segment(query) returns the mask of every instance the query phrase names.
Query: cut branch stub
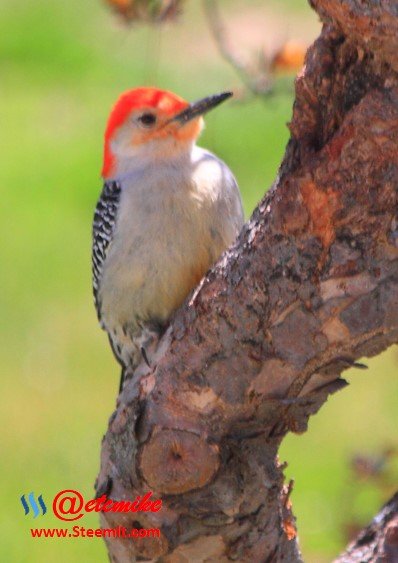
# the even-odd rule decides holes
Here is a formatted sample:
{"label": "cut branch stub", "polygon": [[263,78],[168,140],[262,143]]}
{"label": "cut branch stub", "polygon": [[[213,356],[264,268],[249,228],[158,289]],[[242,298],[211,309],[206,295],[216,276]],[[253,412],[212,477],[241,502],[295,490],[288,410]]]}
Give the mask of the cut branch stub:
{"label": "cut branch stub", "polygon": [[140,462],[140,470],[143,477],[150,487],[158,492],[166,494],[181,494],[205,486],[213,477],[219,466],[218,446],[207,443],[204,439],[193,433],[174,429],[157,431],[143,447]]}

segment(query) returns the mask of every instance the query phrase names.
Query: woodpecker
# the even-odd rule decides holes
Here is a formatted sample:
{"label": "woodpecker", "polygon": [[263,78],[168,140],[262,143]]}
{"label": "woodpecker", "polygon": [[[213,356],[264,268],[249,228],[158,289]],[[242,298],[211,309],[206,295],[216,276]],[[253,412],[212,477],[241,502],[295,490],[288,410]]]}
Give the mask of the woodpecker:
{"label": "woodpecker", "polygon": [[230,246],[241,229],[244,219],[240,193],[235,178],[227,165],[212,153],[197,146],[196,141],[203,128],[203,115],[232,95],[228,92],[212,96],[190,103],[170,92],[154,88],[138,88],[122,93],[111,111],[105,131],[102,175],[104,185],[94,213],[92,261],[94,301],[101,326],[107,332],[114,353],[122,368],[121,389],[126,370],[133,371],[143,358],[149,364],[148,353],[165,329],[171,316],[225,249]]}

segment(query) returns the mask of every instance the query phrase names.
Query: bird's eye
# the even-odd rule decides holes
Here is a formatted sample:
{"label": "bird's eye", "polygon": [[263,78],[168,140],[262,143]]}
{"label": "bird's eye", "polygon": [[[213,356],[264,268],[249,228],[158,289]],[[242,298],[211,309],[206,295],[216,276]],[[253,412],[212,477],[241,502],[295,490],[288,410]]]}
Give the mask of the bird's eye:
{"label": "bird's eye", "polygon": [[150,113],[143,113],[138,119],[141,125],[145,127],[149,127],[153,126],[156,122],[156,117],[154,114]]}

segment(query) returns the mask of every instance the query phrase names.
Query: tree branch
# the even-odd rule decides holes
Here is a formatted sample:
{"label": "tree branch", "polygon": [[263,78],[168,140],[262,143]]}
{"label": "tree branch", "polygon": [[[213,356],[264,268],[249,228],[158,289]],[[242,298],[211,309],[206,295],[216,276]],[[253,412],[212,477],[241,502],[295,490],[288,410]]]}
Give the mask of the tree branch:
{"label": "tree branch", "polygon": [[[160,540],[108,540],[108,548],[112,561],[126,562],[139,558],[167,561],[301,561],[289,498],[291,488],[283,485],[283,470],[276,455],[285,433],[306,431],[308,417],[319,409],[330,394],[346,385],[339,374],[361,357],[375,355],[398,341],[398,81],[392,53],[398,53],[398,34],[390,33],[398,24],[395,0],[375,4],[372,0],[313,0],[312,4],[326,22],[321,35],[308,52],[304,72],[297,80],[290,140],[275,185],[259,205],[234,246],[222,258],[175,317],[161,344],[152,370],[142,365],[123,389],[103,443],[98,490],[108,489],[110,498],[126,500],[151,489],[164,503],[160,513],[107,513],[102,516],[102,526],[158,527],[162,533]],[[391,43],[383,40],[386,32]]]}
{"label": "tree branch", "polygon": [[[203,5],[208,25],[214,40],[221,55],[235,70],[249,91],[254,95],[267,96],[272,93],[273,81],[270,66],[265,70],[265,68],[254,70],[246,63],[242,59],[231,46],[227,34],[224,24],[221,17],[218,4],[216,0],[203,0]],[[262,62],[264,67],[265,59],[263,58]]]}
{"label": "tree branch", "polygon": [[398,493],[396,493],[392,499],[384,506],[368,527],[364,529],[341,556],[335,560],[335,563],[369,563],[375,561],[379,561],[385,563],[393,563],[398,560]]}

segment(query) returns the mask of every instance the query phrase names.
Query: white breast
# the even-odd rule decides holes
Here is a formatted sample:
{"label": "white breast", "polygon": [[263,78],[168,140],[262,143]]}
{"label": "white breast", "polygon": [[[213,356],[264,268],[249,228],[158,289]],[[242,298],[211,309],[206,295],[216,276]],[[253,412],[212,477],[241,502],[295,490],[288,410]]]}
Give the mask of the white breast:
{"label": "white breast", "polygon": [[161,165],[147,166],[128,175],[122,181],[122,192],[114,236],[105,261],[100,287],[103,323],[109,332],[122,325],[128,334],[134,334],[140,325],[152,321],[164,322],[182,302],[224,250],[234,241],[243,224],[243,213],[239,191],[232,174],[227,166],[210,153],[195,146],[190,153]]}

